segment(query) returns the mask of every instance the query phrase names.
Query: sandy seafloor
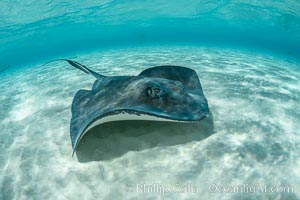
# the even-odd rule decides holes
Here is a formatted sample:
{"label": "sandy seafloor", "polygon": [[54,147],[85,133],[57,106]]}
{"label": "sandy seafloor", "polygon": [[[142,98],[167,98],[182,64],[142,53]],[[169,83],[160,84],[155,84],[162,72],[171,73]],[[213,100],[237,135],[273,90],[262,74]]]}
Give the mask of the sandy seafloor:
{"label": "sandy seafloor", "polygon": [[[71,114],[70,108],[73,97],[77,90],[91,88],[94,79],[61,61],[42,66],[38,65],[30,66],[14,72],[1,74],[0,86],[1,90],[0,101],[0,169],[1,199],[126,199],[290,199],[300,199],[300,68],[299,63],[268,55],[262,55],[234,50],[198,47],[148,47],[93,52],[70,57],[105,75],[135,75],[149,67],[165,64],[182,65],[196,70],[200,79],[212,113],[214,126],[210,125],[184,124],[136,122],[132,123],[116,123],[112,125],[106,125],[85,137],[79,147],[78,160],[72,156],[69,129]],[[289,192],[214,192],[213,185],[224,186],[291,186],[293,191]],[[167,191],[163,194],[161,188],[176,187],[176,192]],[[190,191],[178,188],[191,185],[198,190]],[[145,184],[145,190],[140,186]],[[154,188],[151,192],[150,185]]]}

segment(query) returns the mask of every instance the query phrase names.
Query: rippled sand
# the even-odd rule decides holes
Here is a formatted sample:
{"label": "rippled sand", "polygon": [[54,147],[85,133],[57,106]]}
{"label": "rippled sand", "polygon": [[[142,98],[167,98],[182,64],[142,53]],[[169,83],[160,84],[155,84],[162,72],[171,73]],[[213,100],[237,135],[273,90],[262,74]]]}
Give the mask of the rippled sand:
{"label": "rippled sand", "polygon": [[[71,115],[70,106],[75,92],[83,88],[87,89],[91,88],[94,78],[61,62],[52,63],[45,66],[33,66],[11,73],[1,74],[0,117],[0,162],[1,174],[0,178],[2,199],[88,199],[151,199],[164,197],[168,199],[241,199],[255,198],[284,199],[300,199],[300,105],[300,64],[269,56],[230,50],[190,47],[162,48],[149,48],[131,49],[97,52],[72,57],[94,70],[105,75],[136,75],[142,70],[153,66],[165,64],[181,65],[195,69],[199,76],[213,116],[200,124],[153,123],[145,122],[123,122],[105,125],[97,128],[83,139],[79,147],[77,157],[72,158],[69,131],[69,126]],[[288,193],[232,193],[214,192],[214,186],[236,186],[245,184],[252,186],[292,186],[293,192]],[[154,185],[167,188],[175,185],[177,189],[175,193],[161,190],[150,191],[149,187]],[[179,191],[178,187],[190,184],[197,187],[197,191]]]}

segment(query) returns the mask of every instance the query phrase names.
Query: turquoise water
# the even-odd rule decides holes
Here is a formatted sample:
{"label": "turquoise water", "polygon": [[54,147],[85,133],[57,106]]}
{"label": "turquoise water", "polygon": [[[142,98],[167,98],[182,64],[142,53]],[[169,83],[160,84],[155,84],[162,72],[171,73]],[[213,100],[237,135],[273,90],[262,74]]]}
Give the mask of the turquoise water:
{"label": "turquoise water", "polygon": [[[300,38],[300,1],[283,1],[279,2],[265,1],[175,1],[168,3],[161,1],[80,1],[76,3],[65,1],[5,1],[0,1],[0,69],[11,66],[0,74],[0,170],[0,199],[202,199],[300,199],[300,70],[299,66]],[[136,75],[144,69],[158,65],[168,64],[185,66],[196,70],[213,115],[210,121],[194,124],[152,123],[147,122],[106,124],[85,137],[79,147],[79,153],[73,158],[69,133],[71,113],[70,107],[74,94],[80,89],[91,89],[94,79],[64,63],[55,62],[41,67],[42,62],[61,57],[72,58],[105,75]],[[236,186],[248,188],[248,191],[225,191],[219,188],[226,187],[230,189]],[[266,191],[258,190],[259,187],[267,187]],[[280,190],[269,191],[272,187]],[[187,188],[193,186],[193,192]]]}
{"label": "turquoise water", "polygon": [[190,1],[176,0],[169,3],[161,0],[133,1],[122,0],[114,1],[110,0],[96,1],[71,1],[49,0],[43,2],[32,0],[1,0],[0,5],[0,65],[19,65],[40,60],[63,55],[69,55],[74,52],[102,48],[109,48],[113,46],[126,46],[154,44],[176,44],[180,43],[198,45],[208,44],[207,45],[248,47],[281,53],[299,59],[300,53],[300,2],[296,0],[273,1],[269,0],[263,1],[235,1],[226,0],[216,1],[212,0]]}

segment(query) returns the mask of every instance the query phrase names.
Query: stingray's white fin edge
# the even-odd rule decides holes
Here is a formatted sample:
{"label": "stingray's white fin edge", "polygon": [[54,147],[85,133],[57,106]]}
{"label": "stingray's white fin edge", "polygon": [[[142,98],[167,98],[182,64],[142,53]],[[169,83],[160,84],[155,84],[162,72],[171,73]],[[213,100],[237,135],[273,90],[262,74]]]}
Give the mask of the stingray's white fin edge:
{"label": "stingray's white fin edge", "polygon": [[175,122],[181,122],[186,123],[190,121],[185,121],[175,120],[159,117],[151,115],[143,114],[136,114],[128,113],[124,111],[117,114],[109,115],[99,119],[90,124],[81,136],[77,139],[73,152],[73,156],[75,153],[75,151],[77,146],[79,142],[86,133],[93,128],[101,124],[108,123],[108,122],[123,121],[139,120],[146,121],[156,121]]}

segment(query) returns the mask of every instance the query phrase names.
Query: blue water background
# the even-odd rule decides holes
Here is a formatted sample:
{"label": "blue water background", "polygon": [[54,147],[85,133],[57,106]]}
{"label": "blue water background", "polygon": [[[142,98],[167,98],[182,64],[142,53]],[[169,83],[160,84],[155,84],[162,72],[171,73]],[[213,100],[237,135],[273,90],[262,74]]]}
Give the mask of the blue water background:
{"label": "blue water background", "polygon": [[133,0],[72,1],[50,0],[45,1],[31,0],[1,0],[0,5],[0,60],[1,66],[19,66],[48,59],[71,55],[76,52],[88,51],[93,49],[112,48],[128,46],[161,45],[179,44],[223,46],[234,48],[244,48],[256,51],[272,52],[300,60],[300,0],[293,0],[272,1],[268,0],[260,1],[248,0],[244,1],[232,0],[222,0],[218,1],[210,0],[191,1],[183,0],[168,1],[158,0],[147,0],[143,1]]}

